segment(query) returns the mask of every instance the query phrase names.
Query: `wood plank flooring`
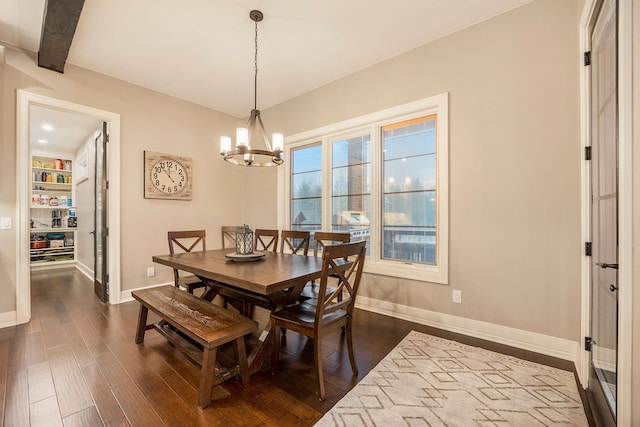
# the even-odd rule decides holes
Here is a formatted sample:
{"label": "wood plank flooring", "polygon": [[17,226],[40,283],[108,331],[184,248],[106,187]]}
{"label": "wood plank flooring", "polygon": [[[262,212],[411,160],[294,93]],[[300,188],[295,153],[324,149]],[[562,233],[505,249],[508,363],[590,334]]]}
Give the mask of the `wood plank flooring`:
{"label": "wood plank flooring", "polygon": [[250,383],[243,387],[239,381],[232,379],[215,388],[213,404],[203,411],[197,407],[199,370],[178,353],[156,331],[148,331],[143,344],[135,345],[134,340],[139,304],[135,301],[113,306],[102,304],[94,294],[92,283],[74,268],[32,272],[32,320],[29,324],[0,329],[0,426],[14,427],[93,426],[311,426],[361,379],[412,329],[572,371],[574,366],[568,362],[360,310],[354,314],[354,341],[360,375],[352,377],[344,338],[338,332],[323,340],[323,351],[327,399],[322,402],[318,400],[313,365],[312,346],[307,339],[289,331],[284,339],[279,374],[270,375],[268,360],[261,372],[252,375]]}

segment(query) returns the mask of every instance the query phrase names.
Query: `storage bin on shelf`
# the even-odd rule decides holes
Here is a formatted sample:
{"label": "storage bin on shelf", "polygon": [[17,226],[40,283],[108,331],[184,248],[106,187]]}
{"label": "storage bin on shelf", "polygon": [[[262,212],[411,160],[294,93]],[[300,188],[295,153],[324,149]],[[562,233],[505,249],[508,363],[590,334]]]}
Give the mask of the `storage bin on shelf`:
{"label": "storage bin on shelf", "polygon": [[64,241],[65,243],[65,237],[64,233],[47,233],[47,238],[49,243],[49,247],[52,248],[61,248],[65,246]]}

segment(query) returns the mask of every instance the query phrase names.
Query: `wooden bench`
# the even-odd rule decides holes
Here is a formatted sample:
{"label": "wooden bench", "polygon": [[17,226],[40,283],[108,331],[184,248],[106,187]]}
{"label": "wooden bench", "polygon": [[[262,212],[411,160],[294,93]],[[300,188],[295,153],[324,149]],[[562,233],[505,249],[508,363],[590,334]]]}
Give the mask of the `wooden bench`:
{"label": "wooden bench", "polygon": [[[143,342],[146,329],[156,329],[187,356],[192,361],[201,367],[198,406],[203,408],[211,404],[212,388],[229,378],[239,375],[244,385],[249,381],[249,374],[244,337],[258,329],[258,323],[239,314],[213,304],[172,286],[168,285],[159,287],[132,291],[132,296],[141,303],[135,341],[138,345]],[[233,342],[236,358],[230,363],[228,357],[226,369],[215,359],[223,359],[218,351],[218,347]],[[163,321],[150,325],[146,325],[148,309],[157,314]]]}

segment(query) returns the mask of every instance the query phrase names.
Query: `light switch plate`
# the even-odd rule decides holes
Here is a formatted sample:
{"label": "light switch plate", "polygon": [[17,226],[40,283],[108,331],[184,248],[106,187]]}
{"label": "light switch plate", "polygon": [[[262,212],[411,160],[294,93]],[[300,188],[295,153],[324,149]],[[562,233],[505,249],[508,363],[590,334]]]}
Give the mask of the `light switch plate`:
{"label": "light switch plate", "polygon": [[10,217],[1,217],[0,220],[0,229],[11,229],[12,227],[12,218]]}

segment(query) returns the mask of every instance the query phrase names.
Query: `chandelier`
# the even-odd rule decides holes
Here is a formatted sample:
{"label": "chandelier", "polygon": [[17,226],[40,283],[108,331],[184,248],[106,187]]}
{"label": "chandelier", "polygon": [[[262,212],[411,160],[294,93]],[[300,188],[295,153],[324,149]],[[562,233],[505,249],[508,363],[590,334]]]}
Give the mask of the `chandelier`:
{"label": "chandelier", "polygon": [[[263,13],[257,10],[251,10],[249,17],[255,24],[254,86],[254,106],[249,117],[246,128],[237,128],[236,133],[236,145],[235,149],[231,150],[231,138],[223,135],[220,139],[220,153],[227,162],[237,165],[251,167],[265,167],[281,165],[284,161],[283,156],[283,134],[279,133],[273,133],[272,138],[273,146],[266,135],[265,129],[257,105],[257,79],[258,67],[257,63],[258,51],[258,27],[257,23],[263,20]],[[256,131],[261,135],[266,149],[259,149],[251,146],[251,143],[256,135]]]}

